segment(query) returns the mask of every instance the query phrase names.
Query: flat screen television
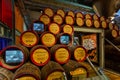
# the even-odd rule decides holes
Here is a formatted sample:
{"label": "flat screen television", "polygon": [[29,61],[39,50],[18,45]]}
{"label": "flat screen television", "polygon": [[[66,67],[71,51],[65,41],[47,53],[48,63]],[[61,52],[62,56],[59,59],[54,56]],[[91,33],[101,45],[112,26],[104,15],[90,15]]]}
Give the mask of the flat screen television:
{"label": "flat screen television", "polygon": [[60,43],[63,44],[69,44],[70,40],[70,37],[67,35],[62,35],[60,38]]}
{"label": "flat screen television", "polygon": [[33,30],[37,31],[38,32],[43,32],[44,30],[44,24],[39,22],[34,22],[33,25]]}
{"label": "flat screen television", "polygon": [[6,50],[5,53],[5,62],[8,64],[18,64],[22,62],[24,58],[24,56],[21,50]]}

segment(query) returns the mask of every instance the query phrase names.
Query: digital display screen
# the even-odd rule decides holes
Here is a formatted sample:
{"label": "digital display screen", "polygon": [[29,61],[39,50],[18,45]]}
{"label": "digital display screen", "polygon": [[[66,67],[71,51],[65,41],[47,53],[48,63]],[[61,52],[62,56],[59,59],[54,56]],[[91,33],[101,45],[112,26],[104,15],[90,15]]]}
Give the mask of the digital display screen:
{"label": "digital display screen", "polygon": [[40,32],[43,32],[44,30],[44,24],[42,23],[33,23],[33,30]]}
{"label": "digital display screen", "polygon": [[60,37],[60,42],[63,44],[69,44],[70,40],[70,37],[66,35]]}
{"label": "digital display screen", "polygon": [[23,51],[17,50],[6,50],[5,53],[5,62],[8,64],[18,64],[22,62],[24,57],[23,53],[21,52]]}

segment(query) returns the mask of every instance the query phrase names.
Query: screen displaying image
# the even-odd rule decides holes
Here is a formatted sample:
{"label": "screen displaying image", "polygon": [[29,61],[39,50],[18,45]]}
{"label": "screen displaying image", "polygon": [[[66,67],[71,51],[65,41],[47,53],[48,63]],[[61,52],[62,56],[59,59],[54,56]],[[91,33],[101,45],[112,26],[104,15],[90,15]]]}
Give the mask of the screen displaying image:
{"label": "screen displaying image", "polygon": [[69,44],[70,40],[69,36],[65,35],[63,36],[61,36],[60,39],[60,43],[65,44]]}
{"label": "screen displaying image", "polygon": [[14,64],[21,63],[23,60],[24,56],[22,52],[23,51],[17,50],[6,50],[5,53],[5,62],[8,64]]}
{"label": "screen displaying image", "polygon": [[33,23],[33,30],[37,31],[40,32],[38,31],[43,32],[44,30],[44,24],[42,23]]}

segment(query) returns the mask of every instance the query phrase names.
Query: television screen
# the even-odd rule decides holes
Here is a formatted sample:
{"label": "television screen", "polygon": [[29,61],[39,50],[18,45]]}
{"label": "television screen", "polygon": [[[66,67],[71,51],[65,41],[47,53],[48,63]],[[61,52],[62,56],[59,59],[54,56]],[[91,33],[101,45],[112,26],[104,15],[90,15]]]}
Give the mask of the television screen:
{"label": "television screen", "polygon": [[60,43],[65,44],[69,44],[70,40],[69,36],[65,35],[64,35],[60,37]]}
{"label": "television screen", "polygon": [[18,64],[22,62],[24,57],[23,53],[21,52],[23,51],[17,50],[6,50],[5,53],[5,62],[8,64]]}
{"label": "television screen", "polygon": [[40,32],[43,32],[44,30],[44,24],[42,23],[33,23],[33,30]]}

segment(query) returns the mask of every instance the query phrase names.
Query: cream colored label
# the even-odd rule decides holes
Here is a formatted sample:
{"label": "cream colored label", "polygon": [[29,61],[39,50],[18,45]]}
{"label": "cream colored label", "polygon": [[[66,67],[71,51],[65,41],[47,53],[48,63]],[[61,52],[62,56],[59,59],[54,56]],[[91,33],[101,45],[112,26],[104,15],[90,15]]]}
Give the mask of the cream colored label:
{"label": "cream colored label", "polygon": [[61,22],[63,21],[61,16],[57,15],[54,17],[54,22],[58,23],[59,24],[63,23]]}
{"label": "cream colored label", "polygon": [[65,80],[64,77],[63,72],[62,72],[57,71],[52,73],[48,76],[47,80]]}
{"label": "cream colored label", "polygon": [[51,17],[53,16],[53,11],[50,9],[48,7],[45,11],[46,14]]}
{"label": "cream colored label", "polygon": [[87,76],[87,73],[86,69],[85,69],[81,67],[82,68],[78,68],[73,71],[70,71],[70,75],[72,75],[73,77],[73,75],[86,74]]}
{"label": "cream colored label", "polygon": [[32,45],[36,43],[37,41],[37,36],[31,32],[27,32],[23,34],[22,39],[23,43],[27,45]]}
{"label": "cream colored label", "polygon": [[25,76],[27,77],[21,77],[15,80],[37,80],[35,78],[30,76]]}
{"label": "cream colored label", "polygon": [[44,34],[42,38],[43,43],[48,47],[50,47],[54,45],[56,41],[55,36],[53,34],[47,33],[48,34]]}
{"label": "cream colored label", "polygon": [[58,25],[53,23],[53,24],[50,25],[50,32],[54,33],[55,34],[59,33],[60,29]]}
{"label": "cream colored label", "polygon": [[94,24],[97,29],[100,25],[101,24],[97,21],[95,21]]}
{"label": "cream colored label", "polygon": [[82,48],[77,48],[76,50],[75,48],[74,55],[75,59],[79,61],[84,59],[86,55],[86,53],[84,49]]}
{"label": "cream colored label", "polygon": [[106,22],[103,21],[102,24],[102,25],[105,29],[107,25]]}
{"label": "cream colored label", "polygon": [[81,26],[85,23],[84,22],[82,19],[83,18],[77,18],[77,23],[80,27]]}
{"label": "cream colored label", "polygon": [[43,16],[39,19],[45,24],[49,24],[50,22],[50,18],[46,15],[41,15]]}
{"label": "cream colored label", "polygon": [[66,23],[71,25],[72,23],[73,25],[73,18],[71,16],[67,16],[66,19]]}
{"label": "cream colored label", "polygon": [[48,60],[49,56],[49,54],[47,50],[40,48],[42,49],[38,48],[40,49],[36,49],[33,53],[33,60],[37,63],[41,64],[46,62]]}
{"label": "cream colored label", "polygon": [[90,27],[92,25],[91,20],[87,20],[86,23],[87,26]]}
{"label": "cream colored label", "polygon": [[63,48],[58,48],[60,49],[56,50],[55,57],[57,60],[57,61],[62,62],[64,63],[67,59],[68,61],[69,55],[69,53],[67,49]]}
{"label": "cream colored label", "polygon": [[113,37],[117,37],[118,35],[117,31],[116,30],[112,30],[112,35]]}
{"label": "cream colored label", "polygon": [[73,28],[72,30],[72,26],[69,25],[65,25],[63,30],[64,32],[65,33],[72,34],[73,31],[72,32]]}
{"label": "cream colored label", "polygon": [[63,18],[65,15],[65,14],[63,10],[59,10],[58,9],[57,14],[60,14]]}

